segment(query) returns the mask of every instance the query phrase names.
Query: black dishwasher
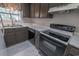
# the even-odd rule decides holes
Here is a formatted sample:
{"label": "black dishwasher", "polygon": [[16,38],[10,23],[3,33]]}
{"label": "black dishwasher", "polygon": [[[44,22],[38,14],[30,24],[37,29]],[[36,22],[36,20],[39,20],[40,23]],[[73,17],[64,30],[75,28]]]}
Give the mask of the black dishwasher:
{"label": "black dishwasher", "polygon": [[28,28],[28,38],[32,44],[35,44],[35,30],[31,28]]}

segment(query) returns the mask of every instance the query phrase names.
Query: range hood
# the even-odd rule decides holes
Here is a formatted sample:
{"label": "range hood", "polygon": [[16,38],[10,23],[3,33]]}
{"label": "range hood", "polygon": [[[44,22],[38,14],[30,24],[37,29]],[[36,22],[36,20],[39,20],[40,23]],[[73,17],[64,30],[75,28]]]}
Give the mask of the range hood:
{"label": "range hood", "polygon": [[68,10],[73,9],[78,9],[79,5],[78,3],[72,3],[70,4],[69,4],[61,6],[49,8],[49,11],[48,12],[50,13],[58,11]]}

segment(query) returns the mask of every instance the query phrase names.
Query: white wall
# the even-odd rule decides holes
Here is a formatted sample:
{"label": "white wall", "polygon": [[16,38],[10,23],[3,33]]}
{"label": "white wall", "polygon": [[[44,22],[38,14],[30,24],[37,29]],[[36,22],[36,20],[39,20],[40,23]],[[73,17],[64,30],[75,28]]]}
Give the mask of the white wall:
{"label": "white wall", "polygon": [[66,14],[67,13],[59,14],[55,14],[53,19],[53,23],[64,24],[68,25],[72,25],[76,26],[78,32],[79,26],[79,10],[75,10],[75,11],[70,12],[72,13]]}
{"label": "white wall", "polygon": [[74,10],[76,11],[72,11],[72,12],[68,14],[66,13],[56,14],[58,13],[54,14],[53,18],[24,18],[24,19],[28,24],[28,22],[31,23],[35,23],[41,25],[49,26],[50,24],[50,23],[63,24],[69,25],[73,25],[77,27],[77,30],[75,30],[79,32],[79,10]]}
{"label": "white wall", "polygon": [[1,50],[6,48],[4,38],[4,33],[3,35],[1,28],[0,31],[0,52]]}

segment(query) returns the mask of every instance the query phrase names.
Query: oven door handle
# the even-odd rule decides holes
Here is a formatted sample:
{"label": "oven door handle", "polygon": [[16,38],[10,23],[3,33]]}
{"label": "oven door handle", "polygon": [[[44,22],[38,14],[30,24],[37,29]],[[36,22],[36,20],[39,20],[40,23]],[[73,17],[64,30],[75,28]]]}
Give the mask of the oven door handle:
{"label": "oven door handle", "polygon": [[41,32],[39,33],[44,34],[42,35],[46,36],[54,40],[55,41],[56,41],[66,46],[69,44],[57,38],[53,37],[50,36]]}

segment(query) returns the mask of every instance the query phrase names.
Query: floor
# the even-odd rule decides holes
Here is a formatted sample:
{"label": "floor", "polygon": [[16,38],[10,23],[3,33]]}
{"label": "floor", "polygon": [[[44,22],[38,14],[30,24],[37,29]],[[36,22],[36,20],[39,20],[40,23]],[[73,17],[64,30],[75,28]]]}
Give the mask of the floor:
{"label": "floor", "polygon": [[0,56],[40,56],[40,54],[39,54],[37,49],[35,47],[31,42],[27,40],[27,41],[14,45],[8,48],[4,49],[0,51]]}

